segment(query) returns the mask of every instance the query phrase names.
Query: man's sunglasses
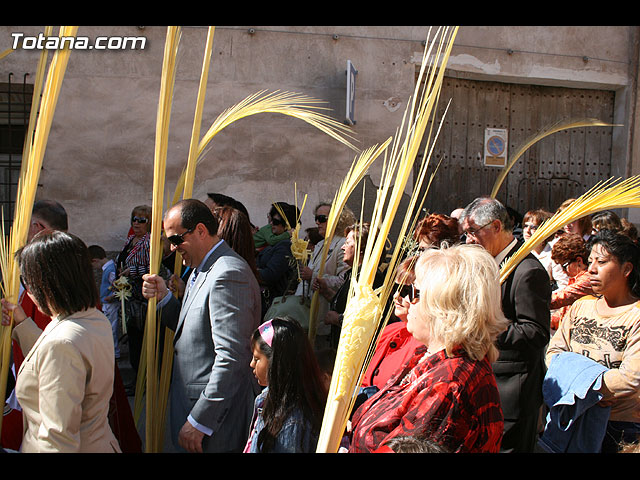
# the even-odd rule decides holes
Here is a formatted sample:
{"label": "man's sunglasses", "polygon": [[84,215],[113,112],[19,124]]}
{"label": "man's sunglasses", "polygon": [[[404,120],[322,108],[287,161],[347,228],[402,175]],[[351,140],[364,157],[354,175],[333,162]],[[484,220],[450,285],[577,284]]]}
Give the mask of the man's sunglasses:
{"label": "man's sunglasses", "polygon": [[131,223],[138,222],[136,223],[141,223],[143,224],[148,222],[148,219],[144,217],[132,216],[131,219]]}
{"label": "man's sunglasses", "polygon": [[194,229],[190,229],[180,234],[175,234],[168,237],[167,238],[168,241],[172,244],[176,246],[178,246],[184,242],[184,236],[194,231]]}
{"label": "man's sunglasses", "polygon": [[413,301],[414,299],[418,299],[420,296],[419,290],[412,284],[407,285],[402,285],[398,291],[400,298],[408,297],[409,301]]}
{"label": "man's sunglasses", "polygon": [[326,223],[328,219],[328,216],[326,215],[316,215],[315,217],[315,221],[318,223]]}

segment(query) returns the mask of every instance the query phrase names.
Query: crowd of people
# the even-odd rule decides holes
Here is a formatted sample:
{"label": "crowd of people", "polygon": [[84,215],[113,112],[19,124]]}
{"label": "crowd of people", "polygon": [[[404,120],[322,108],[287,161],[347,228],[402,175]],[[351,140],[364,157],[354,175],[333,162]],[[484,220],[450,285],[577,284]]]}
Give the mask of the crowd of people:
{"label": "crowd of people", "polygon": [[[300,231],[300,210],[285,201],[269,205],[266,223],[255,225],[242,202],[222,194],[209,194],[205,200],[184,199],[163,212],[163,260],[158,274],[149,274],[151,208],[144,205],[133,207],[128,235],[121,251],[111,258],[100,245],[88,245],[68,231],[66,212],[57,201],[36,202],[28,242],[16,255],[21,275],[20,300],[15,304],[2,300],[2,324],[13,322],[13,365],[7,387],[1,442],[5,452],[139,452],[142,444],[125,397],[133,393],[120,377],[117,364],[121,343],[127,339],[132,370],[139,371],[148,300],[156,298],[160,323],[174,332],[168,423],[173,452],[311,453],[316,451],[353,271],[357,271],[371,227],[346,207],[340,212],[334,236],[325,239],[332,202],[320,202],[313,210],[316,227],[305,230],[307,255],[294,256],[292,233]],[[640,439],[640,251],[635,225],[609,211],[579,218],[539,244],[501,282],[499,269],[553,213],[539,208],[520,215],[494,198],[482,197],[449,213],[425,214],[405,241],[406,249],[392,276],[395,288],[340,445],[339,452],[550,453],[634,451]],[[316,335],[309,337],[309,308],[314,294],[318,300]],[[126,277],[129,290],[124,302],[116,294],[115,280]],[[383,284],[388,266],[383,254],[373,288]],[[556,211],[566,208],[575,199],[568,199]]]}

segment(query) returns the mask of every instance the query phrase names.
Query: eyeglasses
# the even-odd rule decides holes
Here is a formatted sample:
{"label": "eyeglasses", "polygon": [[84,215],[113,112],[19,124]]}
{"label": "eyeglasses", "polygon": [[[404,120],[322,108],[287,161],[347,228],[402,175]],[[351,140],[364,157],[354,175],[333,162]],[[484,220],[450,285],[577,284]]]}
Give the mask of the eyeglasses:
{"label": "eyeglasses", "polygon": [[192,228],[180,234],[175,234],[168,237],[167,238],[168,241],[172,244],[176,246],[177,246],[181,245],[184,241],[184,236],[194,231],[194,229]]}
{"label": "eyeglasses", "polygon": [[481,230],[490,225],[494,222],[490,220],[490,222],[486,224],[475,229],[467,230],[462,233],[467,236],[471,236],[475,238],[477,238],[477,233]]}
{"label": "eyeglasses", "polygon": [[523,228],[527,228],[530,230],[534,232],[537,230],[538,226],[530,223],[525,223],[523,227]]}
{"label": "eyeglasses", "polygon": [[326,215],[316,215],[315,217],[315,221],[318,223],[326,223],[328,219],[328,216]]}
{"label": "eyeglasses", "polygon": [[148,222],[148,219],[144,217],[132,216],[131,219],[131,223],[135,223],[134,222],[143,224]]}
{"label": "eyeglasses", "polygon": [[564,272],[565,271],[566,271],[568,267],[574,260],[570,260],[562,264],[561,266]]}
{"label": "eyeglasses", "polygon": [[412,284],[407,285],[403,285],[399,288],[398,292],[400,297],[403,298],[408,297],[408,300],[411,301],[420,297],[420,291]]}

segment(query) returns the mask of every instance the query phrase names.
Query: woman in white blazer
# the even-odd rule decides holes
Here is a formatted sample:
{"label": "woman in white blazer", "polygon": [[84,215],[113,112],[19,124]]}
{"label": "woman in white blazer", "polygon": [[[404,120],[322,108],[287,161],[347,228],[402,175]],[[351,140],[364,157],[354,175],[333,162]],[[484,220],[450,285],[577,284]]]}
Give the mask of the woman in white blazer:
{"label": "woman in white blazer", "polygon": [[42,312],[53,318],[43,331],[25,314],[21,307],[2,300],[3,324],[8,324],[9,313],[13,311],[14,326],[12,336],[27,354],[18,372],[15,390],[18,401],[23,411],[23,438],[20,452],[121,452],[120,447],[108,423],[109,400],[112,394],[114,370],[114,346],[109,320],[95,307],[98,302],[98,294],[86,245],[78,238],[65,232],[44,230],[16,254],[22,280],[29,295]]}

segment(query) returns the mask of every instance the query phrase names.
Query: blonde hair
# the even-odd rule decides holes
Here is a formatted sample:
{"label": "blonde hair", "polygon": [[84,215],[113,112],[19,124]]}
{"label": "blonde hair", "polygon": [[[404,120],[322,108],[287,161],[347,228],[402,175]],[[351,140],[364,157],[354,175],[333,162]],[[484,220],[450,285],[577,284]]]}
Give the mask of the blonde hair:
{"label": "blonde hair", "polygon": [[340,217],[336,225],[335,234],[337,236],[346,237],[345,230],[352,225],[357,222],[357,220],[353,212],[350,208],[345,205],[340,215]]}
{"label": "blonde hair", "polygon": [[497,360],[498,353],[495,343],[496,337],[507,328],[508,322],[502,311],[501,302],[501,291],[498,266],[492,256],[479,245],[463,244],[439,249],[428,249],[420,255],[415,268],[417,288],[421,291],[418,306],[418,318],[426,323],[431,338],[441,340],[449,355],[455,347],[462,347],[471,359],[479,361],[487,356],[490,362]]}

